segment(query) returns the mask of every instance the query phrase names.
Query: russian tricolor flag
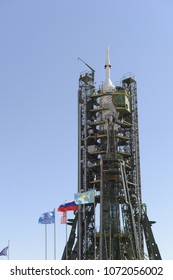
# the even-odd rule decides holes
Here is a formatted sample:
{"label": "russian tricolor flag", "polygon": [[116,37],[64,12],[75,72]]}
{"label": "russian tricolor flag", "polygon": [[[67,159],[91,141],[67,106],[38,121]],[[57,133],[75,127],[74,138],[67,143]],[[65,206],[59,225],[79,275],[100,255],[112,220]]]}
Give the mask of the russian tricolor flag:
{"label": "russian tricolor flag", "polygon": [[68,201],[58,207],[57,211],[60,212],[73,211],[78,210],[78,205],[74,202],[76,201],[70,201],[68,202]]}

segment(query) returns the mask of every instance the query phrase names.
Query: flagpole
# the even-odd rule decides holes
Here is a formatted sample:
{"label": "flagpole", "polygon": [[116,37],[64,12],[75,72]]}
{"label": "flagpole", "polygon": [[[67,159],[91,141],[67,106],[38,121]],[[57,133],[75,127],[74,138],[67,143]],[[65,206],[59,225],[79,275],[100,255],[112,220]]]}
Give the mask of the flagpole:
{"label": "flagpole", "polygon": [[55,218],[54,223],[54,260],[56,260],[56,211],[54,207],[54,214]]}
{"label": "flagpole", "polygon": [[7,256],[9,261],[9,256],[10,244],[10,240],[8,240],[8,255]]}
{"label": "flagpole", "polygon": [[45,224],[45,260],[47,260],[47,224]]}
{"label": "flagpole", "polygon": [[67,235],[67,210],[66,212],[66,260],[68,260],[68,248]]}

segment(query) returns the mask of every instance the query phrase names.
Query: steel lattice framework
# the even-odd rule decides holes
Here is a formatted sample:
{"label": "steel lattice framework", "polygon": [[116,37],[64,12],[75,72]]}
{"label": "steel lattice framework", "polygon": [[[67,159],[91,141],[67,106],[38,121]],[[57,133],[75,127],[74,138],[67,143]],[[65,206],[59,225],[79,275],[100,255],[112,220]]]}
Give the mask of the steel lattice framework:
{"label": "steel lattice framework", "polygon": [[148,250],[148,259],[161,259],[161,257],[151,229],[151,222],[149,222],[145,209],[142,204],[141,190],[140,167],[138,119],[137,92],[137,87],[136,80],[131,76],[123,77],[121,84],[111,90],[105,91],[102,86],[96,91],[94,79],[94,70],[90,67],[91,71],[80,74],[79,80],[78,101],[78,192],[81,193],[94,189],[95,193],[95,203],[80,205],[78,210],[75,214],[75,218],[67,222],[72,227],[71,232],[62,258],[85,260],[93,259],[98,260],[106,260],[145,259],[144,246],[144,241]]}

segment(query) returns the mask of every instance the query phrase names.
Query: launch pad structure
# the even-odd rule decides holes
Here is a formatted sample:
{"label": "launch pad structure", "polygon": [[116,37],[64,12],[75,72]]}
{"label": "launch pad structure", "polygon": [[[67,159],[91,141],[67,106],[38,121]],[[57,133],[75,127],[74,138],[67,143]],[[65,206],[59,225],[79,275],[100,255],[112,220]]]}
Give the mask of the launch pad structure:
{"label": "launch pad structure", "polygon": [[107,48],[105,69],[106,75],[105,81],[97,90],[95,87],[95,72],[90,66],[85,63],[90,70],[81,74],[79,78],[78,103],[78,193],[94,190],[95,196],[95,202],[91,203],[80,205],[73,219],[68,220],[71,230],[61,259],[78,260],[141,260],[145,259],[160,260],[161,256],[152,231],[151,227],[154,222],[149,221],[146,210],[146,206],[142,203],[141,188],[140,163],[138,117],[137,90],[137,84],[135,78],[129,75],[123,78],[118,86],[113,85],[110,76],[110,69],[109,48]]}

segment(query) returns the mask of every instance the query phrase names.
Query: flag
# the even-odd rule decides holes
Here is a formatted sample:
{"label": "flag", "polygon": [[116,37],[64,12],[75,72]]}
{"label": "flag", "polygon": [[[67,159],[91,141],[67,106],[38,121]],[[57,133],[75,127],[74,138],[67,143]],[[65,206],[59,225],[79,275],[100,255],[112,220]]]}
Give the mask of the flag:
{"label": "flag", "polygon": [[66,224],[67,222],[67,213],[66,212],[62,212],[61,220],[60,223],[62,224]]}
{"label": "flag", "polygon": [[52,212],[47,212],[42,214],[39,219],[38,222],[38,223],[43,224],[50,224],[55,223],[55,215],[54,211],[50,211]]}
{"label": "flag", "polygon": [[74,197],[76,204],[85,204],[94,203],[95,198],[95,194],[94,190],[89,190],[89,191],[81,193],[78,193],[74,194]]}
{"label": "flag", "polygon": [[72,211],[78,210],[78,205],[76,205],[75,201],[70,201],[68,202],[68,201],[58,207],[57,211],[60,212],[64,212],[74,210]]}
{"label": "flag", "polygon": [[8,246],[6,247],[0,252],[0,256],[7,256]]}

